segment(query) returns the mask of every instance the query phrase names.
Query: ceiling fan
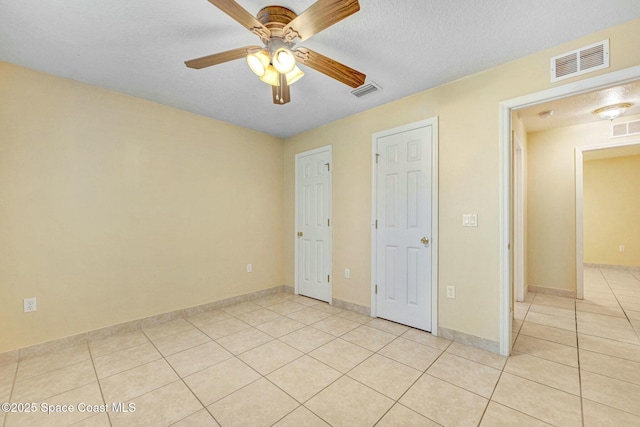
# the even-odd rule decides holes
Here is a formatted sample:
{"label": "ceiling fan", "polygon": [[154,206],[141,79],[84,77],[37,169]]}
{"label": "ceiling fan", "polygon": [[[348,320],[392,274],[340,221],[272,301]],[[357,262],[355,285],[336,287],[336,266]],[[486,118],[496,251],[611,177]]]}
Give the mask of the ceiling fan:
{"label": "ceiling fan", "polygon": [[260,38],[264,46],[247,46],[186,61],[185,65],[190,68],[199,69],[246,57],[249,67],[264,82],[272,86],[273,104],[282,105],[290,102],[290,85],[305,75],[297,66],[297,61],[355,89],[365,83],[365,74],[309,49],[302,47],[293,48],[296,43],[307,39],[360,10],[359,0],[318,0],[298,16],[290,9],[280,6],[268,6],[261,9],[255,18],[234,0],[207,0],[212,4],[227,14]]}

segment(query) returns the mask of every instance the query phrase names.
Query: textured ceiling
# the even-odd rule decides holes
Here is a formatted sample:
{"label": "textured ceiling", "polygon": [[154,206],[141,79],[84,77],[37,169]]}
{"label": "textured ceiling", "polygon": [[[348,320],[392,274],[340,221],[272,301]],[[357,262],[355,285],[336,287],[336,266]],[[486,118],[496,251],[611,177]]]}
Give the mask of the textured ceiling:
{"label": "textured ceiling", "polygon": [[[383,91],[358,99],[350,95],[350,88],[313,70],[300,66],[307,74],[291,88],[292,102],[283,106],[272,105],[270,87],[256,79],[243,59],[201,70],[186,69],[183,61],[259,42],[258,38],[205,0],[47,0],[0,0],[0,60],[135,96],[282,137],[287,137],[332,121],[639,17],[640,0],[542,0],[534,1],[492,0],[475,1],[469,0],[360,0],[361,11],[300,44],[367,74],[367,81],[375,81]],[[310,0],[238,0],[252,15],[265,6],[275,3],[288,7],[299,14],[314,2]]]}
{"label": "textured ceiling", "polygon": [[[594,122],[602,120],[592,112],[599,108],[619,103],[631,103],[632,105],[619,120],[623,120],[627,117],[640,114],[640,80],[630,83],[566,98],[556,100],[518,110],[517,113],[528,132],[535,132],[568,126]],[[539,113],[552,110],[554,114],[546,118],[540,118]]]}

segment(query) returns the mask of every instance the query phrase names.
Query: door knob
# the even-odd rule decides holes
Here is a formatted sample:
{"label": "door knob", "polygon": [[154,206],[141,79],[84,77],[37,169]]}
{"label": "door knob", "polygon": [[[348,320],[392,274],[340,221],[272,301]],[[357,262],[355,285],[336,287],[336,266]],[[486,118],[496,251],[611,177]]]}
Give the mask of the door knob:
{"label": "door knob", "polygon": [[304,232],[301,231],[297,232],[297,236],[300,237],[304,236],[303,235],[303,233]]}
{"label": "door knob", "polygon": [[421,240],[421,243],[426,245],[427,244],[429,243],[429,239],[425,237],[424,236]]}

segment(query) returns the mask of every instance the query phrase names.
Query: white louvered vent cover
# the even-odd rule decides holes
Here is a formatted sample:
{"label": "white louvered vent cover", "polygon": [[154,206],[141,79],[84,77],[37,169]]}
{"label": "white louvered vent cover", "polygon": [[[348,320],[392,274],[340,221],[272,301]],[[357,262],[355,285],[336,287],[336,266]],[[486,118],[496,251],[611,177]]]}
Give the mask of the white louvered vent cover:
{"label": "white louvered vent cover", "polygon": [[378,91],[383,90],[382,89],[379,85],[374,82],[370,82],[370,83],[365,84],[351,91],[350,93],[357,98],[361,98],[362,97]]}
{"label": "white louvered vent cover", "polygon": [[603,41],[551,58],[551,83],[568,78],[592,72],[601,69],[609,67],[609,39]]}
{"label": "white louvered vent cover", "polygon": [[612,138],[628,136],[633,135],[640,135],[640,120],[632,121],[622,123],[612,124],[612,131],[611,136]]}

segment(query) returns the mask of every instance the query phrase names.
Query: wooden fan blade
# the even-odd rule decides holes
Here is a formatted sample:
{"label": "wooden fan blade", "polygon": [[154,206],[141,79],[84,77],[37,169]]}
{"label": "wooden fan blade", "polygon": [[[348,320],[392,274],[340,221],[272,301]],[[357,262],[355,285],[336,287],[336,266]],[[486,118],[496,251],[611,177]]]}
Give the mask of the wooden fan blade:
{"label": "wooden fan blade", "polygon": [[300,47],[294,51],[296,58],[303,64],[343,83],[351,87],[356,88],[365,83],[366,75],[356,70],[318,53],[306,48]]}
{"label": "wooden fan blade", "polygon": [[271,33],[269,29],[265,27],[265,26],[246,10],[235,1],[233,0],[207,0],[212,4],[224,12],[246,28],[263,39],[268,39]]}
{"label": "wooden fan blade", "polygon": [[286,25],[283,30],[285,37],[288,41],[292,41],[297,37],[303,41],[360,10],[360,6],[357,0],[319,0]]}
{"label": "wooden fan blade", "polygon": [[260,46],[248,46],[227,51],[198,58],[187,61],[185,61],[185,65],[190,68],[196,69],[200,69],[219,64],[246,57],[250,53],[262,49]]}
{"label": "wooden fan blade", "polygon": [[272,86],[272,91],[273,103],[279,105],[283,105],[290,102],[290,89],[287,83],[286,76],[283,74],[279,74],[278,79],[279,77],[279,86]]}

